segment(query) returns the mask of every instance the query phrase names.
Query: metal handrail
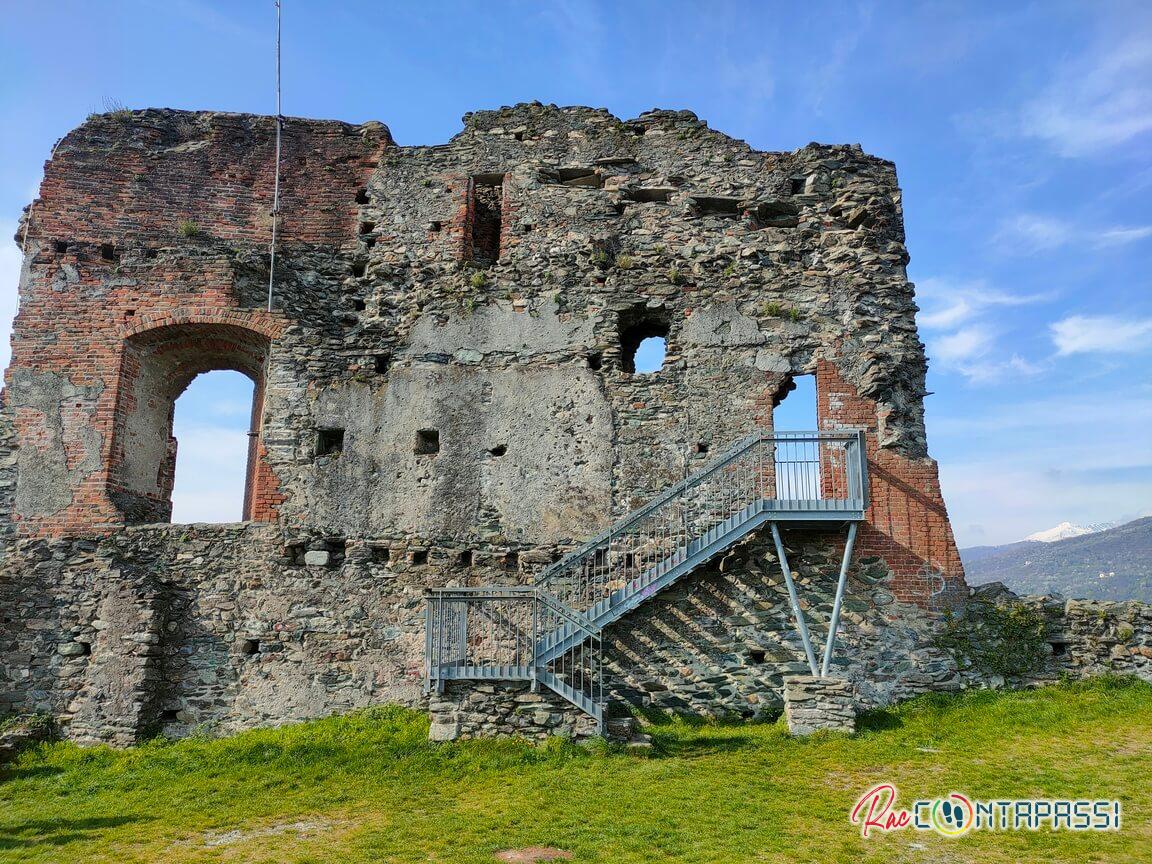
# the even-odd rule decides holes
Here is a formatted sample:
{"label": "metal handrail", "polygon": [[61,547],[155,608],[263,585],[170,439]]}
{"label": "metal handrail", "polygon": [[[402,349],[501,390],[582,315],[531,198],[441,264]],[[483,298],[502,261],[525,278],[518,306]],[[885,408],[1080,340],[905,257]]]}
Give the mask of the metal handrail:
{"label": "metal handrail", "polygon": [[[776,519],[860,519],[867,504],[868,484],[864,432],[857,430],[822,432],[754,432],[700,470],[678,482],[545,569],[530,586],[428,588],[426,628],[427,682],[440,687],[447,677],[490,678],[505,676],[544,684],[578,706],[602,718],[601,633],[605,625],[770,519],[777,539]],[[815,659],[805,639],[809,662],[815,673]]]}
{"label": "metal handrail", "polygon": [[[861,466],[864,464],[863,431],[826,432],[788,431],[767,433],[763,430],[758,430],[740,441],[700,470],[681,480],[645,504],[627,514],[609,527],[543,570],[535,579],[536,586],[544,584],[557,574],[566,570],[571,565],[599,549],[606,540],[623,533],[665,504],[681,496],[690,489],[700,485],[717,472],[734,462],[742,455],[762,445],[766,440],[795,442],[820,442],[829,441],[858,442]],[[861,498],[866,499],[866,472],[861,470]]]}

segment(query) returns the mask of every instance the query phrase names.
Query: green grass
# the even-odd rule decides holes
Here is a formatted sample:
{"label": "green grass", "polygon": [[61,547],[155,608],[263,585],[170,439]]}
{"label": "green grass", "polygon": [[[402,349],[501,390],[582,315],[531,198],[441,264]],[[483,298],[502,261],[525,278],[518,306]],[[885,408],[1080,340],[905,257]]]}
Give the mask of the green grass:
{"label": "green grass", "polygon": [[[436,745],[426,742],[426,720],[415,712],[386,708],[217,740],[156,741],[124,752],[52,743],[28,752],[0,778],[0,862],[125,862],[492,862],[495,850],[541,844],[571,850],[578,862],[853,862],[1148,862],[1152,833],[1152,685],[1125,679],[1101,679],[1035,691],[924,698],[865,717],[858,735],[792,739],[779,724],[745,725],[691,723],[681,719],[655,718],[651,754],[626,753],[603,745],[579,747],[558,740],[536,748],[513,740]],[[1033,797],[1121,798],[1125,827],[1113,833],[972,833],[954,841],[910,830],[864,840],[846,818],[859,793],[882,780],[898,785],[902,802],[959,791],[978,798]]]}

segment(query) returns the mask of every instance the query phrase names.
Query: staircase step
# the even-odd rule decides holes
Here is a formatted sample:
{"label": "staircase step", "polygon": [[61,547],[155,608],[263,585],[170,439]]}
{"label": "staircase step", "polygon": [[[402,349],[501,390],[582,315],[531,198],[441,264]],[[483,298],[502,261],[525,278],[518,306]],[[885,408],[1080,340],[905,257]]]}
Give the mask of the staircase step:
{"label": "staircase step", "polygon": [[[757,501],[712,528],[701,538],[695,539],[596,603],[583,613],[590,621],[597,632],[635,608],[649,596],[653,595],[712,558],[730,548],[766,520],[764,503]],[[563,625],[545,636],[537,643],[537,657],[539,662],[548,662],[579,646],[588,638],[573,625]]]}

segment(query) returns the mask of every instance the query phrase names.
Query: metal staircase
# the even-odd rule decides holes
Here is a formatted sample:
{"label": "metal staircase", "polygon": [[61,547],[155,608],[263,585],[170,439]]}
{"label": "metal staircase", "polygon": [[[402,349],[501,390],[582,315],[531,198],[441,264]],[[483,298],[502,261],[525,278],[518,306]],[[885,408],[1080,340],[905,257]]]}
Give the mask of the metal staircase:
{"label": "metal staircase", "polygon": [[602,630],[668,586],[725,551],[763,525],[770,524],[812,674],[819,673],[778,529],[780,521],[796,526],[849,524],[849,533],[821,671],[827,673],[856,526],[863,518],[868,498],[863,432],[756,432],[702,469],[671,487],[543,571],[533,585],[490,588],[445,588],[426,591],[426,686],[439,691],[449,680],[523,680],[546,686],[603,724],[604,704],[600,643]]}

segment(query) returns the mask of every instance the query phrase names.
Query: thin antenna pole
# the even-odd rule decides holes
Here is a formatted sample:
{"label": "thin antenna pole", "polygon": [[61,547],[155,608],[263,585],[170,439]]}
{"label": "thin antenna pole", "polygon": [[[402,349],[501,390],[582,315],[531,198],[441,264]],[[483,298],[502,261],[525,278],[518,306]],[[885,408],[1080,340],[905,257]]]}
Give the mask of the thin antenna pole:
{"label": "thin antenna pole", "polygon": [[272,214],[272,233],[270,247],[270,268],[267,303],[267,308],[270,313],[273,308],[273,295],[277,242],[278,225],[280,210],[280,177],[282,124],[281,93],[281,0],[275,0],[276,16],[275,76],[276,104],[276,126],[275,159],[274,194]]}

